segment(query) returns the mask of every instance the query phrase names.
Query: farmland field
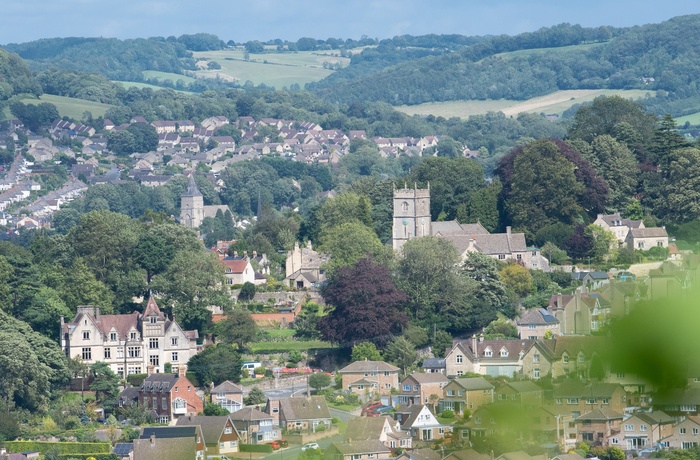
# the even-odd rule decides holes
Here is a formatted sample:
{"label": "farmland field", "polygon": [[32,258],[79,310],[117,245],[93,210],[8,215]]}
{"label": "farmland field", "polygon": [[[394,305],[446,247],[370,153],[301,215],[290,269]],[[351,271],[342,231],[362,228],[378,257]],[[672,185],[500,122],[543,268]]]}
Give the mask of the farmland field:
{"label": "farmland field", "polygon": [[[198,52],[192,53],[198,61],[198,65],[202,70],[197,71],[196,75],[211,78],[217,77],[231,81],[238,81],[242,86],[247,80],[256,85],[263,84],[277,88],[288,87],[296,83],[302,87],[306,83],[321,80],[329,75],[334,71],[323,68],[324,62],[333,63],[339,62],[343,67],[349,63],[349,59],[334,55],[332,51],[324,52],[310,52],[249,54],[249,60],[245,61],[245,54],[243,48],[239,48],[215,51]],[[206,61],[214,61],[221,65],[222,69],[214,70],[206,70]]]}
{"label": "farmland field", "polygon": [[634,99],[645,97],[650,92],[643,90],[606,90],[575,90],[559,91],[543,96],[524,101],[504,100],[486,100],[456,101],[429,103],[411,106],[400,106],[395,109],[410,115],[428,115],[441,116],[446,118],[453,117],[465,118],[471,115],[483,114],[490,111],[500,111],[510,117],[522,112],[553,114],[559,115],[574,104],[591,101],[599,96],[604,96],[618,95],[625,98]]}
{"label": "farmland field", "polygon": [[700,112],[676,118],[675,120],[677,125],[681,126],[688,122],[693,126],[697,126],[700,125]]}
{"label": "farmland field", "polygon": [[[114,80],[113,82],[121,85],[127,89],[133,87],[140,89],[145,88],[150,88],[155,91],[165,89],[164,87],[140,82],[122,81],[118,81]],[[179,93],[192,94],[194,93],[190,92],[191,91],[174,90]],[[183,76],[185,78],[189,78],[184,76]]]}
{"label": "farmland field", "polygon": [[56,106],[61,117],[66,116],[78,120],[82,118],[85,111],[91,112],[93,117],[104,116],[105,112],[112,106],[108,104],[67,97],[44,94],[38,99],[28,98],[21,101],[26,104],[38,104],[44,102],[52,103]]}
{"label": "farmland field", "polygon": [[164,72],[148,70],[142,72],[145,79],[150,79],[154,78],[163,81],[169,79],[174,83],[181,80],[186,84],[196,81],[194,78],[185,75],[173,73]]}

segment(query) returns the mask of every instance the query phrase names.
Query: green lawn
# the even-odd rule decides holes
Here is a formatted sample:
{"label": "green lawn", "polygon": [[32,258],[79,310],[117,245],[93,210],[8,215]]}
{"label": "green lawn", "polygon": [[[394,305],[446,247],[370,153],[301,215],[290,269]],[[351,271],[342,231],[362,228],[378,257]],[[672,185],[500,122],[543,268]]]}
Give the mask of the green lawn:
{"label": "green lawn", "polygon": [[[154,91],[164,89],[165,87],[140,82],[120,81],[114,81],[114,83],[118,83],[127,89],[133,87],[140,89],[145,88],[150,88],[154,90]],[[179,93],[192,94],[192,92],[179,90],[174,90]],[[189,78],[188,76],[183,78]]]}
{"label": "green lawn", "polygon": [[410,106],[400,106],[395,109],[410,115],[427,115],[442,116],[446,118],[455,117],[466,118],[472,115],[484,114],[490,111],[501,111],[508,116],[515,115],[522,112],[553,114],[560,114],[576,103],[589,102],[598,97],[616,95],[630,99],[638,99],[646,96],[649,92],[644,90],[606,90],[577,90],[557,91],[548,95],[539,97],[524,101],[504,100],[475,100],[428,103]]}
{"label": "green lawn", "polygon": [[287,338],[293,337],[296,330],[288,328],[284,328],[282,329],[263,329],[263,331],[271,337],[274,338],[282,337]]}
{"label": "green lawn", "polygon": [[252,342],[248,345],[252,353],[274,353],[285,352],[294,350],[299,351],[306,351],[310,349],[316,349],[335,348],[335,346],[328,342],[317,340],[312,341],[295,341],[273,342]]}
{"label": "green lawn", "polygon": [[288,87],[295,83],[303,87],[306,83],[321,80],[329,75],[334,71],[322,68],[324,61],[332,63],[339,62],[344,66],[349,63],[349,59],[333,55],[333,52],[314,52],[280,53],[272,52],[261,54],[249,54],[249,61],[245,61],[245,54],[242,46],[232,49],[192,53],[196,59],[214,61],[220,64],[222,68],[218,70],[200,70],[196,74],[212,78],[219,74],[221,78],[237,80],[241,85],[250,80],[256,85],[263,84],[277,88]]}
{"label": "green lawn", "polygon": [[495,56],[505,58],[519,56],[528,56],[547,53],[547,54],[567,52],[574,50],[585,51],[604,44],[604,42],[600,42],[596,43],[592,43],[559,47],[528,49],[496,54]]}
{"label": "green lawn", "polygon": [[106,104],[68,97],[43,94],[39,99],[27,98],[20,101],[26,104],[38,104],[44,102],[52,103],[56,106],[61,117],[66,116],[78,120],[82,119],[84,111],[90,111],[94,117],[103,116],[108,109],[113,106]]}

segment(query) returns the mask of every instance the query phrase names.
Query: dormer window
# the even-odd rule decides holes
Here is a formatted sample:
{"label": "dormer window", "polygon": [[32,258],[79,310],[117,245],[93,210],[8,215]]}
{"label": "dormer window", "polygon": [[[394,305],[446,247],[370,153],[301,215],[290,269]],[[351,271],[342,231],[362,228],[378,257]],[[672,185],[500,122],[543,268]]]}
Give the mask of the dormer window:
{"label": "dormer window", "polygon": [[157,317],[153,316],[149,317],[149,320],[150,324],[156,324],[157,322]]}
{"label": "dormer window", "polygon": [[136,340],[137,338],[137,333],[135,332],[130,332],[130,340]]}
{"label": "dormer window", "polygon": [[115,332],[110,332],[110,341],[117,341],[117,333]]}
{"label": "dormer window", "polygon": [[567,364],[569,363],[569,359],[568,355],[564,354],[562,357],[562,363]]}
{"label": "dormer window", "polygon": [[503,347],[500,351],[500,356],[503,357],[507,357],[508,355],[508,350],[504,348]]}
{"label": "dormer window", "polygon": [[490,348],[486,348],[484,352],[484,356],[487,357],[491,357],[493,356],[493,352]]}

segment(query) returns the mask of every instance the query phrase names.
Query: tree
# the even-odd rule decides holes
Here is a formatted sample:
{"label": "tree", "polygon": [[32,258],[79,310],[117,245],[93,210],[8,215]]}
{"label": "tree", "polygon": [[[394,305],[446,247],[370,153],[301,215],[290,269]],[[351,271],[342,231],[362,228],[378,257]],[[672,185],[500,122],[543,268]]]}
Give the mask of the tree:
{"label": "tree", "polygon": [[221,340],[223,344],[236,344],[239,350],[244,349],[248,342],[253,341],[257,333],[257,327],[255,322],[248,311],[238,307],[228,314],[225,319],[216,324],[217,338]]}
{"label": "tree", "polygon": [[0,367],[3,371],[0,375],[0,398],[2,398],[4,408],[9,412],[16,407],[34,410],[45,408],[48,402],[50,393],[49,376],[49,368],[40,362],[37,355],[25,338],[18,332],[12,332],[0,330]]}
{"label": "tree", "polygon": [[559,248],[554,244],[548,241],[542,246],[541,251],[542,255],[549,260],[550,264],[555,265],[561,265],[570,262],[570,259],[565,251]]}
{"label": "tree", "polygon": [[208,385],[213,382],[216,386],[226,380],[237,382],[240,380],[242,362],[239,354],[231,345],[221,344],[207,347],[201,352],[190,358],[188,365],[188,370],[194,373],[198,381],[204,385]]}
{"label": "tree", "polygon": [[618,241],[615,235],[611,231],[607,230],[600,226],[594,224],[590,224],[585,228],[584,233],[589,238],[592,243],[592,248],[589,254],[595,261],[600,262],[606,261],[613,250],[617,245]]}
{"label": "tree", "polygon": [[663,185],[663,193],[659,205],[659,214],[678,224],[689,222],[700,217],[700,149],[694,148],[684,148],[673,152],[668,170]]}
{"label": "tree", "polygon": [[326,264],[326,269],[331,272],[342,267],[353,265],[359,260],[366,257],[377,258],[385,252],[384,248],[377,236],[372,229],[358,222],[347,222],[325,230],[321,235],[319,251],[326,253],[330,256],[330,261]]}
{"label": "tree", "polygon": [[317,390],[330,386],[332,381],[330,375],[324,372],[317,372],[312,374],[308,378],[308,383],[310,387]]}
{"label": "tree", "polygon": [[53,339],[58,341],[60,331],[54,326],[60,323],[60,317],[71,317],[71,311],[61,299],[57,291],[43,285],[32,298],[29,305],[22,311],[21,318],[29,323],[33,329],[44,334]]}
{"label": "tree", "polygon": [[125,130],[132,134],[133,138],[133,148],[135,152],[140,152],[144,153],[156,150],[158,143],[158,134],[155,127],[146,123],[133,123]]}
{"label": "tree", "polygon": [[524,297],[531,293],[532,287],[532,277],[526,268],[516,263],[509,263],[499,271],[499,277],[503,283],[520,297]]}
{"label": "tree", "polygon": [[493,321],[484,329],[484,334],[489,338],[519,338],[517,329],[513,323],[503,318],[498,319]]}
{"label": "tree", "polygon": [[371,228],[372,224],[372,220],[371,216],[372,206],[367,196],[358,194],[351,192],[344,192],[326,201],[318,211],[318,218],[322,225],[322,230],[331,228],[343,224],[355,221]]}
{"label": "tree", "polygon": [[352,347],[351,358],[352,362],[358,361],[362,361],[366,360],[373,361],[378,361],[382,359],[381,352],[377,349],[375,344],[371,342],[364,342],[356,344]]}
{"label": "tree", "polygon": [[415,346],[403,337],[397,337],[388,343],[388,344],[384,352],[384,358],[402,369],[405,376],[409,370],[415,363],[418,357]]}
{"label": "tree", "polygon": [[303,339],[314,339],[318,338],[320,334],[318,328],[320,306],[313,302],[306,302],[302,307],[301,311],[295,319],[292,327],[295,329],[295,336]]}
{"label": "tree", "polygon": [[267,400],[267,398],[263,392],[259,387],[255,386],[249,392],[248,396],[244,397],[244,401],[243,401],[245,405],[256,405],[265,403]]}
{"label": "tree", "polygon": [[469,252],[463,266],[463,275],[477,282],[472,293],[476,304],[484,307],[482,313],[483,319],[479,322],[482,327],[486,325],[495,318],[496,312],[500,312],[512,318],[513,314],[511,300],[508,295],[507,291],[507,287],[501,279],[499,274],[502,264],[498,261],[487,255],[476,252]]}
{"label": "tree", "polygon": [[212,403],[206,403],[202,414],[205,416],[227,416],[231,413],[229,411],[220,405]]}
{"label": "tree", "polygon": [[446,331],[436,331],[433,337],[432,342],[432,350],[434,355],[439,358],[443,358],[445,355],[448,348],[452,346],[453,340],[451,335]]}
{"label": "tree", "polygon": [[248,301],[252,300],[255,295],[256,291],[256,285],[250,282],[245,282],[241,288],[238,298],[239,301]]}
{"label": "tree", "polygon": [[609,186],[609,202],[612,208],[620,209],[625,206],[636,192],[638,173],[637,160],[634,154],[623,142],[619,142],[609,135],[600,135],[595,138],[591,145],[591,158],[588,158],[596,170]]}
{"label": "tree", "polygon": [[395,287],[388,269],[369,259],[361,259],[353,265],[338,269],[322,288],[321,293],[327,305],[333,306],[332,310],[318,322],[323,338],[347,347],[363,341],[369,341],[380,345],[389,341],[392,337],[401,333],[409,320],[403,310],[408,297]]}
{"label": "tree", "polygon": [[90,390],[95,391],[95,396],[97,401],[103,404],[112,403],[116,402],[116,398],[119,393],[119,376],[113,372],[108,364],[104,362],[98,361],[91,366],[90,373],[93,379],[90,385]]}

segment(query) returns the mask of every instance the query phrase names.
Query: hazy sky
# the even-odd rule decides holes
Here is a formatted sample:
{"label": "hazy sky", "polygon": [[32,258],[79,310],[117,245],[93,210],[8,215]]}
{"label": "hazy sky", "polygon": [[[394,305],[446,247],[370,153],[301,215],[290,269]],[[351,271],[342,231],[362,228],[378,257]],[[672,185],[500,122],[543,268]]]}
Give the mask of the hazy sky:
{"label": "hazy sky", "polygon": [[566,22],[588,26],[612,25],[625,26],[659,22],[679,15],[700,13],[700,5],[697,0],[673,0],[669,2],[654,0],[480,0],[319,0],[302,2],[295,0],[115,0],[1,0],[0,5],[0,44],[25,42],[41,38],[77,36],[90,37],[142,38],[207,32],[215,34],[225,41],[266,40],[276,38],[295,40],[304,36],[316,38],[358,38],[365,35],[375,38],[385,38],[403,34],[453,33],[467,35],[514,34]]}

